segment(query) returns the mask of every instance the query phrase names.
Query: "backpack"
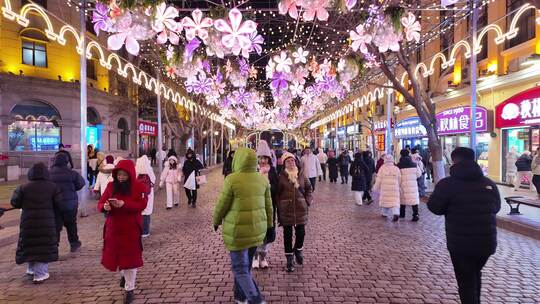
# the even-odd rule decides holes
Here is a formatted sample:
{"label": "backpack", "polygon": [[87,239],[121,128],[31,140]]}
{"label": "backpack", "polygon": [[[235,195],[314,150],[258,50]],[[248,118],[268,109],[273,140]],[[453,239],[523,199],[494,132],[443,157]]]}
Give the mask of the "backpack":
{"label": "backpack", "polygon": [[144,185],[143,192],[148,196],[151,192],[154,185],[151,181],[149,176],[146,174],[139,174],[137,177],[137,181]]}

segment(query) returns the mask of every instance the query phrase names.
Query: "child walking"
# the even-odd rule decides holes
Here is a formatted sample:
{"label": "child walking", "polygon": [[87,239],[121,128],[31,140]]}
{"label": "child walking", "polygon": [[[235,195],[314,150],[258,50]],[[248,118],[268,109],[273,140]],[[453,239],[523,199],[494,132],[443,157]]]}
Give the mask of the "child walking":
{"label": "child walking", "polygon": [[115,271],[120,270],[121,276],[120,286],[125,289],[124,303],[132,303],[134,298],[134,293],[137,269],[143,265],[141,235],[142,217],[141,213],[146,207],[148,198],[144,194],[144,190],[145,186],[136,179],[136,174],[135,167],[132,161],[128,160],[121,160],[113,171],[113,182],[109,183],[104,194],[98,203],[97,209],[101,212],[106,211],[108,212],[104,227],[104,242],[101,262],[104,267],[111,271]]}
{"label": "child walking", "polygon": [[179,204],[180,198],[179,190],[179,186],[182,179],[182,172],[178,165],[178,159],[174,156],[170,156],[168,159],[168,164],[166,164],[164,170],[161,175],[160,180],[160,187],[161,189],[165,183],[166,187],[167,199],[167,203],[166,209],[168,210],[172,209],[173,205],[178,208]]}
{"label": "child walking", "polygon": [[382,209],[382,216],[388,218],[391,216],[392,221],[395,222],[399,220],[400,196],[400,189],[401,175],[400,170],[394,163],[394,157],[390,154],[385,154],[381,157],[384,161],[384,162],[378,171],[375,184],[372,190],[377,193],[379,198],[379,204]]}
{"label": "child walking", "polygon": [[58,260],[58,242],[56,230],[55,212],[61,203],[61,191],[55,184],[49,180],[49,173],[46,165],[42,163],[37,163],[28,171],[28,178],[29,182],[20,186],[15,190],[11,199],[11,205],[15,208],[22,209],[20,221],[20,230],[16,253],[16,264],[28,263],[26,273],[33,278],[33,282],[37,284],[49,279],[48,263],[53,262]]}

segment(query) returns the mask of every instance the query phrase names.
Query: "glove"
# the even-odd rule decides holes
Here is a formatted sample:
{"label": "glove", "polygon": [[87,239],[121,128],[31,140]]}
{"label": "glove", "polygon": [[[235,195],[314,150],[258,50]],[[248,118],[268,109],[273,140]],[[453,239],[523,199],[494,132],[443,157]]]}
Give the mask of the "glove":
{"label": "glove", "polygon": [[212,226],[214,227],[214,231],[216,231],[217,232],[219,228],[219,226],[217,225]]}
{"label": "glove", "polygon": [[265,244],[271,243],[275,241],[276,237],[276,234],[275,227],[270,227],[272,228],[268,228],[266,233],[265,240]]}

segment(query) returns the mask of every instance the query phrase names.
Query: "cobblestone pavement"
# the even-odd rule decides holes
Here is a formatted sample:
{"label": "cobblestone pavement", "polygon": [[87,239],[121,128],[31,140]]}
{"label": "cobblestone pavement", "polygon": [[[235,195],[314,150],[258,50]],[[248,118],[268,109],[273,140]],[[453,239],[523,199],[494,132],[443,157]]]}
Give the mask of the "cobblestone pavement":
{"label": "cobblestone pavement", "polygon": [[[281,228],[270,255],[270,269],[256,272],[255,277],[267,299],[271,303],[458,303],[457,289],[445,243],[443,218],[432,216],[422,204],[420,223],[411,223],[409,213],[406,221],[391,223],[382,219],[376,206],[354,206],[349,185],[323,183],[317,183],[315,203],[311,210],[305,249],[305,264],[291,274],[285,273]],[[232,280],[228,256],[220,237],[211,227],[211,213],[223,179],[216,171],[209,176],[209,182],[200,192],[198,209],[188,209],[183,198],[182,205],[170,211],[165,211],[164,190],[158,193],[152,223],[152,235],[144,241],[145,266],[140,270],[137,280],[136,303],[232,303]],[[50,264],[51,279],[41,285],[32,285],[25,275],[23,267],[14,264],[15,244],[0,248],[0,303],[121,303],[122,291],[118,286],[118,275],[107,271],[99,264],[100,257],[103,217],[95,214],[78,222],[83,246],[81,253],[69,255],[64,232],[61,241],[61,261]],[[499,229],[499,249],[484,268],[483,303],[540,303],[540,242]]]}

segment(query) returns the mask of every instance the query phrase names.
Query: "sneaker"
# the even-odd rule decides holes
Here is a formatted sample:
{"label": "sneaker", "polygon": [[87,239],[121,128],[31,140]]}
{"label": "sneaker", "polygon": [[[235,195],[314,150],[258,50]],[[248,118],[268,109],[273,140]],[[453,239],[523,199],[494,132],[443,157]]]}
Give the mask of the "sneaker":
{"label": "sneaker", "polygon": [[133,302],[134,300],[134,294],[133,290],[129,290],[131,291],[126,291],[124,298],[124,304],[129,304]]}
{"label": "sneaker", "polygon": [[399,216],[397,215],[393,215],[392,222],[397,222],[399,220]]}
{"label": "sneaker", "polygon": [[287,272],[294,272],[295,268],[294,267],[294,257],[291,253],[291,255],[286,255],[287,263],[286,268]]}
{"label": "sneaker", "polygon": [[40,277],[36,277],[35,274],[33,280],[34,284],[39,284],[43,282],[49,278],[50,277],[49,273],[48,273],[44,274],[44,275]]}
{"label": "sneaker", "polygon": [[71,253],[75,253],[79,251],[82,245],[82,244],[79,240],[76,244],[72,245],[70,251]]}
{"label": "sneaker", "polygon": [[179,205],[179,203],[175,203],[174,206],[174,207],[178,207]]}
{"label": "sneaker", "polygon": [[369,200],[367,200],[366,204],[369,205],[373,203],[373,200],[371,199]]}
{"label": "sneaker", "polygon": [[266,259],[261,259],[259,263],[260,268],[265,269],[267,269],[269,267],[268,263]]}
{"label": "sneaker", "polygon": [[364,204],[361,202],[356,202],[355,204],[359,206],[362,206]]}
{"label": "sneaker", "polygon": [[294,254],[296,262],[299,265],[303,265],[304,259],[302,252],[302,250],[295,250]]}
{"label": "sneaker", "polygon": [[419,221],[419,216],[418,215],[414,215],[412,219],[413,222],[415,222]]}
{"label": "sneaker", "polygon": [[33,276],[34,274],[34,272],[28,269],[27,268],[26,273],[28,276]]}
{"label": "sneaker", "polygon": [[166,210],[171,210],[173,208],[171,207],[166,207]]}
{"label": "sneaker", "polygon": [[259,261],[258,257],[254,257],[252,264],[252,268],[254,269],[258,269],[260,265],[259,266]]}
{"label": "sneaker", "polygon": [[148,234],[142,234],[141,236],[142,238],[146,238],[146,237],[150,236],[149,232]]}
{"label": "sneaker", "polygon": [[245,301],[235,299],[234,302],[235,300],[235,304],[248,304],[248,301],[247,300],[243,300]]}
{"label": "sneaker", "polygon": [[120,282],[119,286],[122,288],[126,287],[125,286],[125,277],[122,276]]}

